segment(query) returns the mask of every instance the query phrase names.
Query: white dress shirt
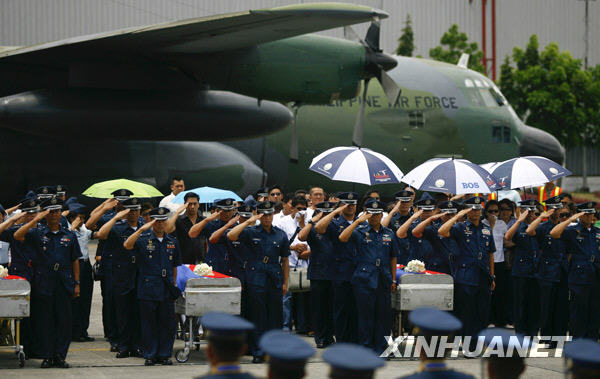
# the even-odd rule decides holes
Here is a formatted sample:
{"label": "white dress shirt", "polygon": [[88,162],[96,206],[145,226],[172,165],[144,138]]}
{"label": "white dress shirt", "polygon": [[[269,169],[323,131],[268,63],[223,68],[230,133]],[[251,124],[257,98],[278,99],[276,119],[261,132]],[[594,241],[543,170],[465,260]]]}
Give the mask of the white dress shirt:
{"label": "white dress shirt", "polygon": [[171,212],[175,212],[182,204],[176,204],[172,202],[175,197],[175,196],[172,192],[171,194],[165,197],[160,201],[159,206],[160,207],[164,207],[168,208]]}

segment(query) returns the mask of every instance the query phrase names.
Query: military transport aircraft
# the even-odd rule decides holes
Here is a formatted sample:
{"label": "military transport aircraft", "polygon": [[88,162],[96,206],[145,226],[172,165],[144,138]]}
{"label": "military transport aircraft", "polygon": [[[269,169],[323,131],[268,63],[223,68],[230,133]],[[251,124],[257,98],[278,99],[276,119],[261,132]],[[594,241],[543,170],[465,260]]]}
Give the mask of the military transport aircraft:
{"label": "military transport aircraft", "polygon": [[[226,187],[242,193],[252,192],[267,180],[292,187],[327,183],[327,189],[340,188],[306,170],[312,157],[328,147],[355,143],[389,155],[404,171],[432,156],[455,155],[478,161],[502,160],[522,153],[535,153],[562,161],[563,149],[549,134],[523,125],[490,80],[465,68],[425,60],[391,57],[379,49],[379,20],[388,17],[384,11],[355,5],[325,3],[296,5],[213,16],[67,39],[33,46],[0,48],[0,149],[5,157],[0,173],[3,178],[0,199],[15,200],[28,189],[55,182],[67,185],[76,194],[93,182],[118,177],[142,180],[165,189],[169,176],[183,175],[189,183]],[[350,40],[306,34],[368,21],[373,22],[363,41],[347,28]],[[371,85],[356,99],[363,80]]]}

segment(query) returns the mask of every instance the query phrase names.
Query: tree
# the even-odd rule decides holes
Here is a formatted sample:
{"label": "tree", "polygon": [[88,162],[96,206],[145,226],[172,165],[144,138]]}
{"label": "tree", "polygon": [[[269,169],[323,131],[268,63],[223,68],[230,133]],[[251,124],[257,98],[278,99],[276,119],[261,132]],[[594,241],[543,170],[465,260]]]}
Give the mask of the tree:
{"label": "tree", "polygon": [[540,54],[537,35],[532,35],[525,49],[514,47],[512,57],[516,67],[512,67],[510,57],[506,57],[502,65],[499,85],[502,91],[519,116],[528,124],[550,132],[567,146],[585,145],[589,146],[598,142],[600,135],[600,117],[599,113],[600,93],[600,66],[583,70],[581,60],[575,59],[566,51],[560,52],[557,43],[550,43]]}
{"label": "tree", "polygon": [[468,44],[468,36],[463,32],[459,32],[458,25],[454,23],[447,32],[445,32],[440,41],[441,46],[430,49],[429,54],[432,59],[453,64],[457,64],[462,53],[466,53],[470,55],[468,66],[471,69],[483,73],[485,76],[485,69],[482,63],[483,54],[478,48],[478,44],[474,42]]}
{"label": "tree", "polygon": [[405,26],[402,30],[402,35],[398,39],[398,46],[396,50],[396,54],[402,56],[412,56],[414,49],[415,51],[414,39],[414,35],[411,22],[410,14],[407,14],[407,17]]}

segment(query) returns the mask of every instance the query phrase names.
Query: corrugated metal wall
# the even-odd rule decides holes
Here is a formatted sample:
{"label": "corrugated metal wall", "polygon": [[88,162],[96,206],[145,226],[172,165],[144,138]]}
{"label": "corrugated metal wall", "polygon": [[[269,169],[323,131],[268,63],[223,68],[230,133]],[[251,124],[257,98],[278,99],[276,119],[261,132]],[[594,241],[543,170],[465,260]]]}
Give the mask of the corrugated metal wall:
{"label": "corrugated metal wall", "polygon": [[[573,175],[582,175],[583,171],[583,151],[582,147],[568,148],[566,154],[566,162],[567,166],[573,173]],[[600,176],[600,149],[596,148],[588,147],[586,154],[587,170],[587,174],[591,176]]]}
{"label": "corrugated metal wall", "polygon": [[[0,45],[25,45],[122,28],[214,14],[269,7],[307,1],[267,0],[53,0],[0,0]],[[584,53],[584,2],[573,0],[498,0],[496,5],[497,25],[497,62],[498,68],[506,54],[510,54],[514,46],[525,46],[531,34],[537,34],[542,47],[553,41],[557,41],[561,49],[570,51],[575,57],[582,58]],[[385,9],[392,17],[382,23],[382,47],[389,53],[396,48],[407,13],[412,17],[415,34],[416,54],[428,56],[429,49],[438,45],[441,35],[454,23],[481,47],[481,0],[360,0],[348,1]],[[592,1],[589,6],[590,12],[590,41],[589,62],[593,65],[600,63],[600,45],[597,40],[600,35],[600,1]],[[491,0],[487,0],[488,20],[488,55],[491,56]],[[358,34],[364,35],[368,25],[356,26]],[[342,37],[341,30],[325,32],[325,34]]]}

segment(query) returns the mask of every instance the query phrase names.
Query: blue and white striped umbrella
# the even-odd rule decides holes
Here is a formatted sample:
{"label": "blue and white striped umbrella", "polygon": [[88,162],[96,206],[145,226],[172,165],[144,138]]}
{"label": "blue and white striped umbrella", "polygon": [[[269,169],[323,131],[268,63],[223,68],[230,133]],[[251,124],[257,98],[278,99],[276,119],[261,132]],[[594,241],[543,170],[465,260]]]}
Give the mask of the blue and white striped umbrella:
{"label": "blue and white striped umbrella", "polygon": [[539,156],[527,156],[512,159],[499,163],[487,168],[490,173],[498,179],[498,184],[503,187],[511,189],[538,186],[557,179],[561,177],[571,175],[571,172],[562,166],[549,159]]}
{"label": "blue and white striped umbrella", "polygon": [[313,159],[309,168],[311,170],[326,176],[333,180],[344,181],[372,185],[378,184],[399,183],[403,175],[402,171],[388,158],[381,154],[365,148],[351,147],[336,147],[323,152]]}
{"label": "blue and white striped umbrella", "polygon": [[433,158],[416,167],[404,176],[402,181],[419,190],[437,192],[456,194],[479,193],[490,193],[499,189],[496,178],[491,174],[481,167],[467,160],[462,159],[444,158]]}

